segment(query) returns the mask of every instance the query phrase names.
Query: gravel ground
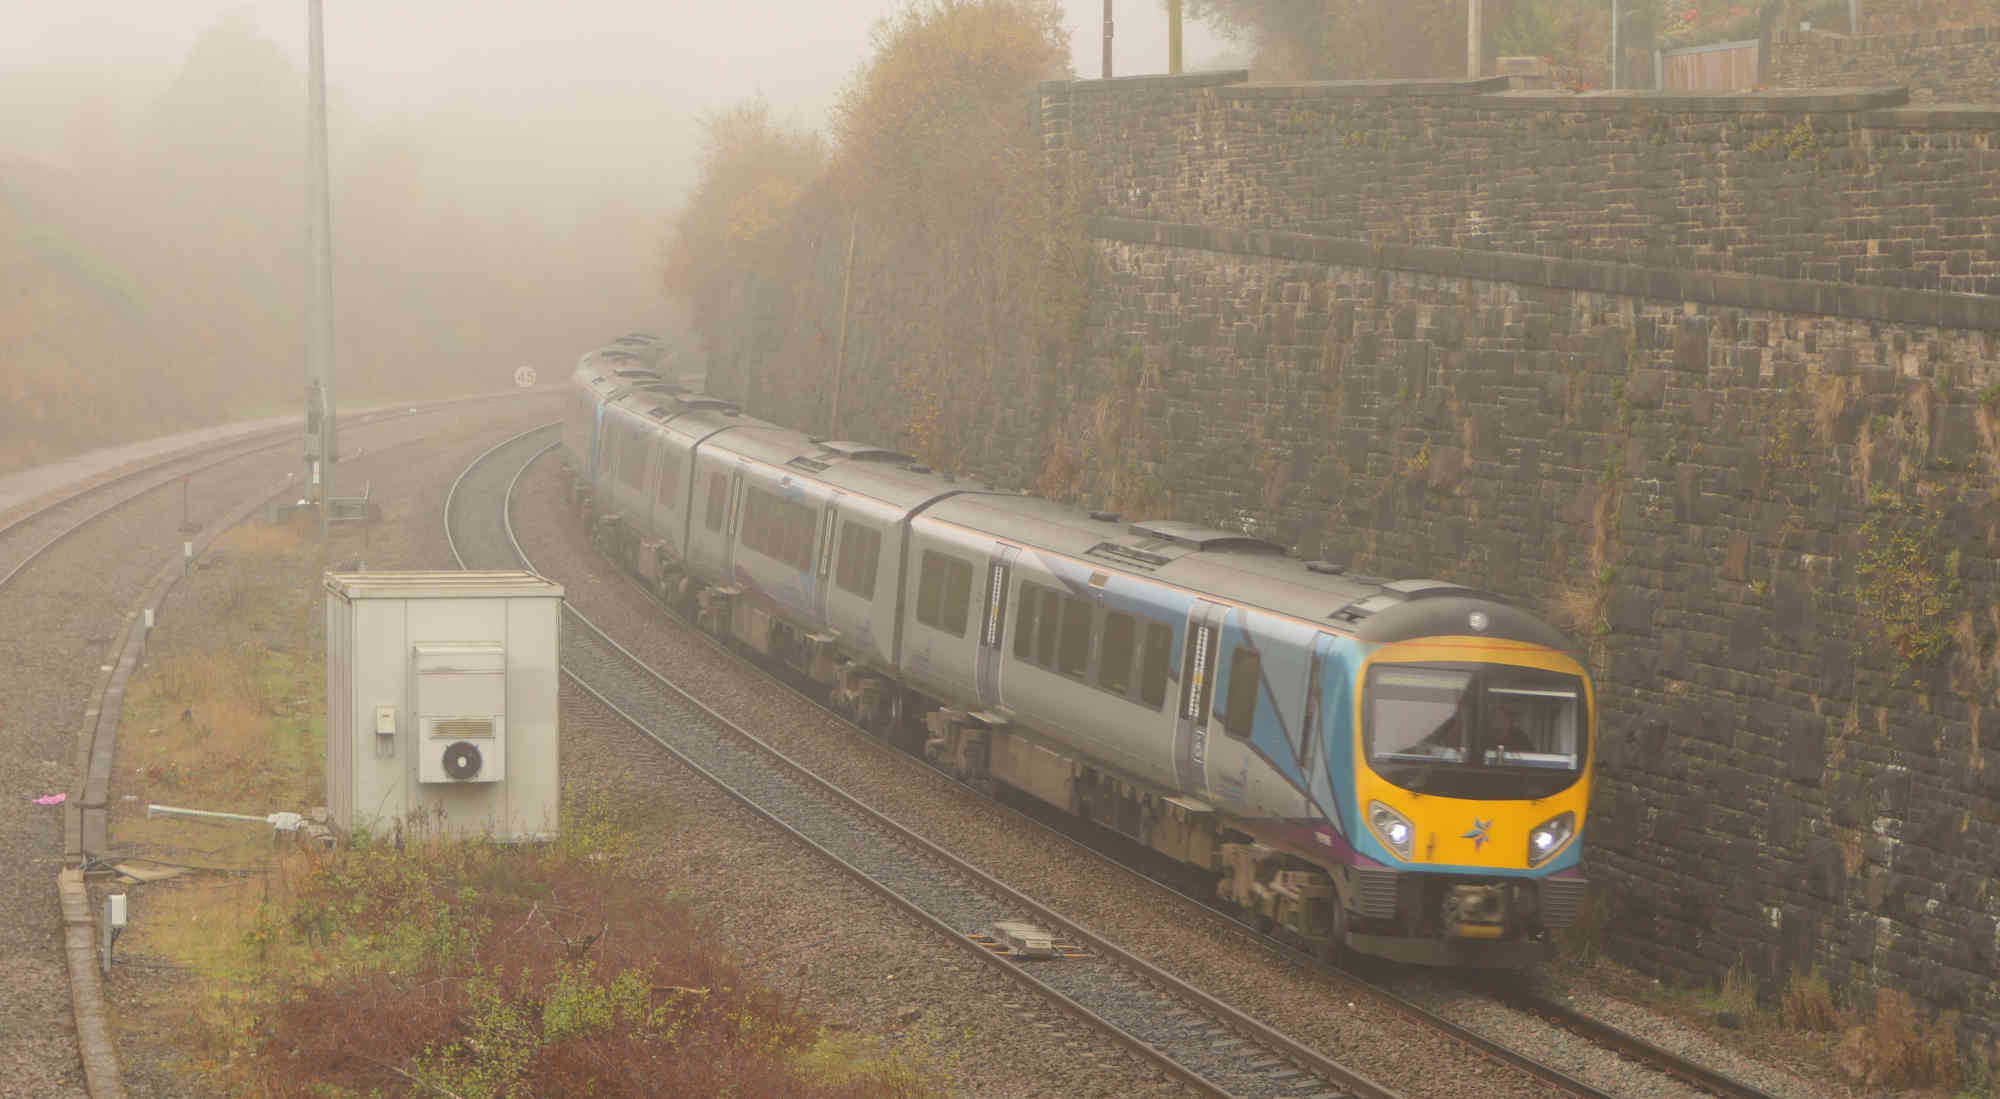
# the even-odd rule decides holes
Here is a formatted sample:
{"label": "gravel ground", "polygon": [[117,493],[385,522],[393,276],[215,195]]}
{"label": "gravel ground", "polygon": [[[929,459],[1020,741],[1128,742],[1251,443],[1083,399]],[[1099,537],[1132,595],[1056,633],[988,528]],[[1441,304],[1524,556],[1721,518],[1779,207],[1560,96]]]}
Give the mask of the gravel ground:
{"label": "gravel ground", "polygon": [[957,1094],[968,1096],[1170,1096],[1189,1092],[1088,1028],[1053,1010],[990,967],[966,955],[683,767],[587,695],[564,683],[562,768],[570,792],[639,787],[671,808],[674,824],[647,866],[661,883],[691,893],[691,901],[751,976],[792,996],[836,1030],[864,1033],[950,1081]]}
{"label": "gravel ground", "polygon": [[[182,500],[171,491],[153,494],[78,534],[53,556],[27,569],[0,598],[0,791],[0,925],[11,931],[0,948],[0,1096],[83,1096],[84,1092],[75,1040],[54,883],[61,861],[61,809],[32,805],[32,798],[73,788],[78,731],[98,669],[145,581],[179,549]],[[288,451],[275,451],[231,463],[195,477],[189,491],[189,513],[197,519],[220,514],[255,492],[269,491],[294,467]],[[520,405],[503,414],[488,407],[363,428],[348,436],[350,448],[386,446],[395,441],[449,435],[462,424],[524,415]],[[537,405],[546,419],[558,407],[552,399]]]}
{"label": "gravel ground", "polygon": [[[558,463],[545,458],[522,480],[514,514],[524,548],[539,569],[564,583],[573,605],[710,705],[844,788],[961,856],[1253,1015],[1409,1096],[1520,1095],[1544,1093],[1539,1083],[1407,1023],[1325,973],[1311,972],[1253,945],[1208,911],[1065,850],[1052,850],[1046,838],[1005,811],[908,757],[875,751],[847,726],[741,666],[646,603],[587,542],[563,507]],[[1459,1019],[1614,1094],[1651,1097],[1695,1096],[1701,1093],[1501,1005],[1418,974],[1412,987]],[[1825,1082],[1806,1082],[1699,1039],[1694,1032],[1621,1000],[1619,1006],[1639,1032],[1668,1047],[1715,1052],[1714,1064],[1787,1096],[1829,1095]],[[1687,1046],[1661,1036],[1687,1031]]]}

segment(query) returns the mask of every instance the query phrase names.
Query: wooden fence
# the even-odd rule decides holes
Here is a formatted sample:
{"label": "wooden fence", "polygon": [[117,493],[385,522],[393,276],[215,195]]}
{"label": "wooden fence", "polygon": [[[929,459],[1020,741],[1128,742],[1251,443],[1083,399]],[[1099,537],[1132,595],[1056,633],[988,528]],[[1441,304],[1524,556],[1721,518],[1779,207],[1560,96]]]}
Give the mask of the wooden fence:
{"label": "wooden fence", "polygon": [[1760,41],[1753,39],[1654,52],[1655,87],[1664,90],[1743,90],[1756,87],[1759,81]]}

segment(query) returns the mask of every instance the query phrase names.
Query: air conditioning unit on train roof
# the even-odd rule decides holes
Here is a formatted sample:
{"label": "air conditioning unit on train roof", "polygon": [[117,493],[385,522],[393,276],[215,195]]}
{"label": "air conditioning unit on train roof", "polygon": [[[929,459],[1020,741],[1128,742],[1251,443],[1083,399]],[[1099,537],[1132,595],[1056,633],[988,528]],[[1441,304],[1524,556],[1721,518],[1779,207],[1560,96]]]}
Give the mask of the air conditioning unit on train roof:
{"label": "air conditioning unit on train roof", "polygon": [[559,799],[557,698],[562,587],[526,572],[327,573],[327,807],[337,830],[383,832],[411,821],[457,836],[489,835],[502,840],[546,839],[556,834]]}

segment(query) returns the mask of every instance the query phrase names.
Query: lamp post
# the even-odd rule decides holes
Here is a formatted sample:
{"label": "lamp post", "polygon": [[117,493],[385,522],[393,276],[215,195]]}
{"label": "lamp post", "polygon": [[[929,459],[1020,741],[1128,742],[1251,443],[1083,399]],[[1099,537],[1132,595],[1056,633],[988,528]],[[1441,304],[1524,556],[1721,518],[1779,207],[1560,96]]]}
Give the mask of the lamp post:
{"label": "lamp post", "polygon": [[1113,0],[1104,0],[1103,9],[1103,33],[1101,75],[1103,79],[1110,79],[1113,75],[1112,48],[1113,40]]}
{"label": "lamp post", "polygon": [[1468,79],[1477,79],[1481,77],[1483,64],[1483,34],[1482,30],[1483,0],[1467,0],[1468,8],[1466,53],[1466,74]]}
{"label": "lamp post", "polygon": [[320,514],[321,534],[325,537],[331,485],[331,467],[338,457],[336,433],[332,351],[332,278],[331,274],[329,192],[321,0],[308,0],[309,46],[307,167],[308,275],[309,286],[307,359],[308,375],[307,423],[318,425],[316,453],[308,456],[309,475]]}

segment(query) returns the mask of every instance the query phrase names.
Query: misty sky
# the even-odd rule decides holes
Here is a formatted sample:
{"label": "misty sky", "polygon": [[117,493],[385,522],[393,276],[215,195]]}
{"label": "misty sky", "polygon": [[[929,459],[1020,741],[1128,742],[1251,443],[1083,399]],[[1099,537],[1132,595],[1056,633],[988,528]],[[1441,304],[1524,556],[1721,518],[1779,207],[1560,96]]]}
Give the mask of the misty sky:
{"label": "misty sky", "polygon": [[[683,118],[760,92],[780,111],[817,126],[835,93],[868,53],[870,26],[895,0],[758,0],[730,3],[516,0],[328,0],[325,6],[330,82],[341,99],[372,118],[471,110],[529,121],[554,121],[580,103],[594,104],[612,119],[644,124],[665,116]],[[305,0],[0,0],[0,69],[96,71],[128,80],[141,92],[164,85],[201,31],[230,11],[249,12],[262,31],[302,58]],[[1165,19],[1160,0],[1117,0],[1116,67],[1120,75],[1165,71]],[[1063,0],[1072,32],[1078,75],[1098,75],[1102,0]],[[1189,67],[1199,67],[1228,49],[1205,26],[1190,25],[1186,44]]]}
{"label": "misty sky", "polygon": [[[699,117],[761,94],[780,118],[823,132],[833,100],[871,54],[873,25],[900,0],[652,0],[324,0],[332,123],[336,283],[341,336],[382,372],[455,357],[508,373],[521,358],[551,366],[603,334],[657,325],[667,306],[659,290],[661,248],[700,157]],[[231,122],[200,103],[206,83],[173,97],[194,45],[233,25],[226,54],[208,57],[205,79],[249,79],[263,71],[244,38],[267,37],[303,74],[306,0],[0,0],[0,163],[42,164],[91,188],[67,209],[66,229],[98,223],[84,197],[136,214],[185,224],[192,210],[215,225],[197,251],[216,268],[207,280],[157,274],[181,269],[165,259],[137,284],[157,310],[227,333],[242,315],[266,321],[262,355],[287,359],[300,293],[267,276],[295,270],[297,179],[268,195],[247,175],[231,184],[185,182],[227,169],[208,146],[180,141],[175,125],[192,125],[214,143]],[[1117,74],[1163,73],[1166,47],[1162,0],[1117,0]],[[261,176],[277,180],[302,158],[301,143],[267,116],[302,117],[294,103],[240,103]],[[1103,0],[1064,0],[1078,75],[1098,75]],[[1201,25],[1187,27],[1188,67],[1211,67],[1238,50]],[[172,297],[180,283],[203,289],[211,317]],[[187,246],[163,234],[153,250]]]}

